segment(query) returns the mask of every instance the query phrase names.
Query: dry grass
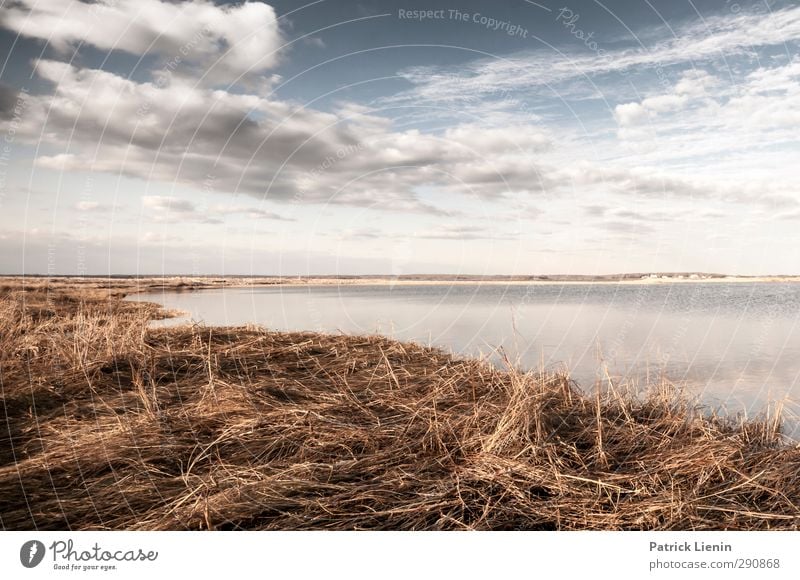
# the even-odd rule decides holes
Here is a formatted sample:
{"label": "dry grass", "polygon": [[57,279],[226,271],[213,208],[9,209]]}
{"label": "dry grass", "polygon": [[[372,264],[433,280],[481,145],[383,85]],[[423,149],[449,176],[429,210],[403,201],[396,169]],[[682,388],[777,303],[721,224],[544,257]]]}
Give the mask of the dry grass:
{"label": "dry grass", "polygon": [[0,403],[5,424],[0,427],[0,527],[7,529],[345,529],[437,530],[444,529],[798,529],[800,522],[800,449],[781,441],[779,416],[746,422],[705,416],[667,385],[641,396],[619,391],[587,396],[564,376],[502,371],[477,360],[458,360],[435,349],[373,337],[269,332],[253,328],[187,328],[147,330],[147,322],[159,313],[153,305],[118,301],[126,285],[39,283],[22,291],[18,281],[0,282]]}

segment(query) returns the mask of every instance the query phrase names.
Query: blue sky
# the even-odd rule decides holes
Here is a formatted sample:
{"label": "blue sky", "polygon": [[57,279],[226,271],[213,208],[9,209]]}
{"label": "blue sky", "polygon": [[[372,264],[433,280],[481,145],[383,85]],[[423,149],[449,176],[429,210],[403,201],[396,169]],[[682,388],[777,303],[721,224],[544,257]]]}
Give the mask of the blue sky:
{"label": "blue sky", "polygon": [[0,3],[0,43],[6,56],[0,75],[0,273],[107,274],[141,273],[229,274],[594,273],[695,270],[747,274],[800,272],[798,164],[800,124],[800,6],[793,2],[672,1],[476,2],[283,2],[215,3],[210,1],[104,0],[99,2],[10,0]]}

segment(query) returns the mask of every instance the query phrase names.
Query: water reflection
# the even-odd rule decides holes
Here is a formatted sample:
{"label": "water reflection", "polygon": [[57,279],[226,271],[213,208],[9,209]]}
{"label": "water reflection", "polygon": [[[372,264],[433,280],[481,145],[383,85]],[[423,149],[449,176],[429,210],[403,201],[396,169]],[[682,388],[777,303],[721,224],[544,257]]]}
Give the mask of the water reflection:
{"label": "water reflection", "polygon": [[[797,391],[800,374],[800,285],[788,283],[694,283],[690,284],[457,285],[309,286],[222,290],[140,296],[134,299],[157,300],[167,307],[188,311],[191,319],[213,325],[261,324],[277,330],[308,330],[349,333],[375,333],[432,344],[463,354],[486,354],[498,360],[498,348],[527,368],[566,366],[580,384],[589,386],[606,377],[644,381],[664,374],[674,381],[685,382],[710,405],[723,405],[730,410],[754,410]],[[172,325],[186,320],[164,322]]]}

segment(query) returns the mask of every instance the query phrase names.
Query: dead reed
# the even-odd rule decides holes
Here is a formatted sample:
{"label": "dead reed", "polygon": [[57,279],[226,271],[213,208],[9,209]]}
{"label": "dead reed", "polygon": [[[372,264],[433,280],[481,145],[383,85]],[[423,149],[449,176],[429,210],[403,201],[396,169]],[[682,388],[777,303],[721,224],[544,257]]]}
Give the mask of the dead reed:
{"label": "dead reed", "polygon": [[188,327],[148,331],[147,322],[159,313],[155,306],[117,300],[126,289],[41,283],[23,290],[17,282],[0,287],[0,403],[4,424],[0,430],[0,527],[7,529],[342,529],[439,530],[799,529],[800,521],[800,448],[781,440],[779,416],[747,421],[706,415],[666,384],[641,395],[618,389],[592,395],[579,391],[567,375],[501,370],[481,361],[456,359],[440,351],[378,337],[269,332],[261,329]]}

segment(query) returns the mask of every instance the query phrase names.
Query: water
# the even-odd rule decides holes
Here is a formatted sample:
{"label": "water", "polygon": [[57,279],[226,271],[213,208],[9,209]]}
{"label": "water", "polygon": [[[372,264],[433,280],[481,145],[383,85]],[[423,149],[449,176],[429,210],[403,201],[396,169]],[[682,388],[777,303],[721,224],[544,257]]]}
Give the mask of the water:
{"label": "water", "polygon": [[[439,346],[459,354],[486,355],[499,362],[503,352],[526,368],[568,368],[580,385],[590,387],[610,378],[648,382],[664,376],[685,386],[710,406],[751,413],[762,410],[766,403],[800,396],[800,283],[702,283],[663,284],[474,284],[467,285],[283,286],[140,295],[132,299],[156,301],[168,308],[187,311],[191,320],[213,325],[260,324],[272,329],[352,333],[372,333]],[[161,322],[165,324],[185,323],[187,318]]]}

